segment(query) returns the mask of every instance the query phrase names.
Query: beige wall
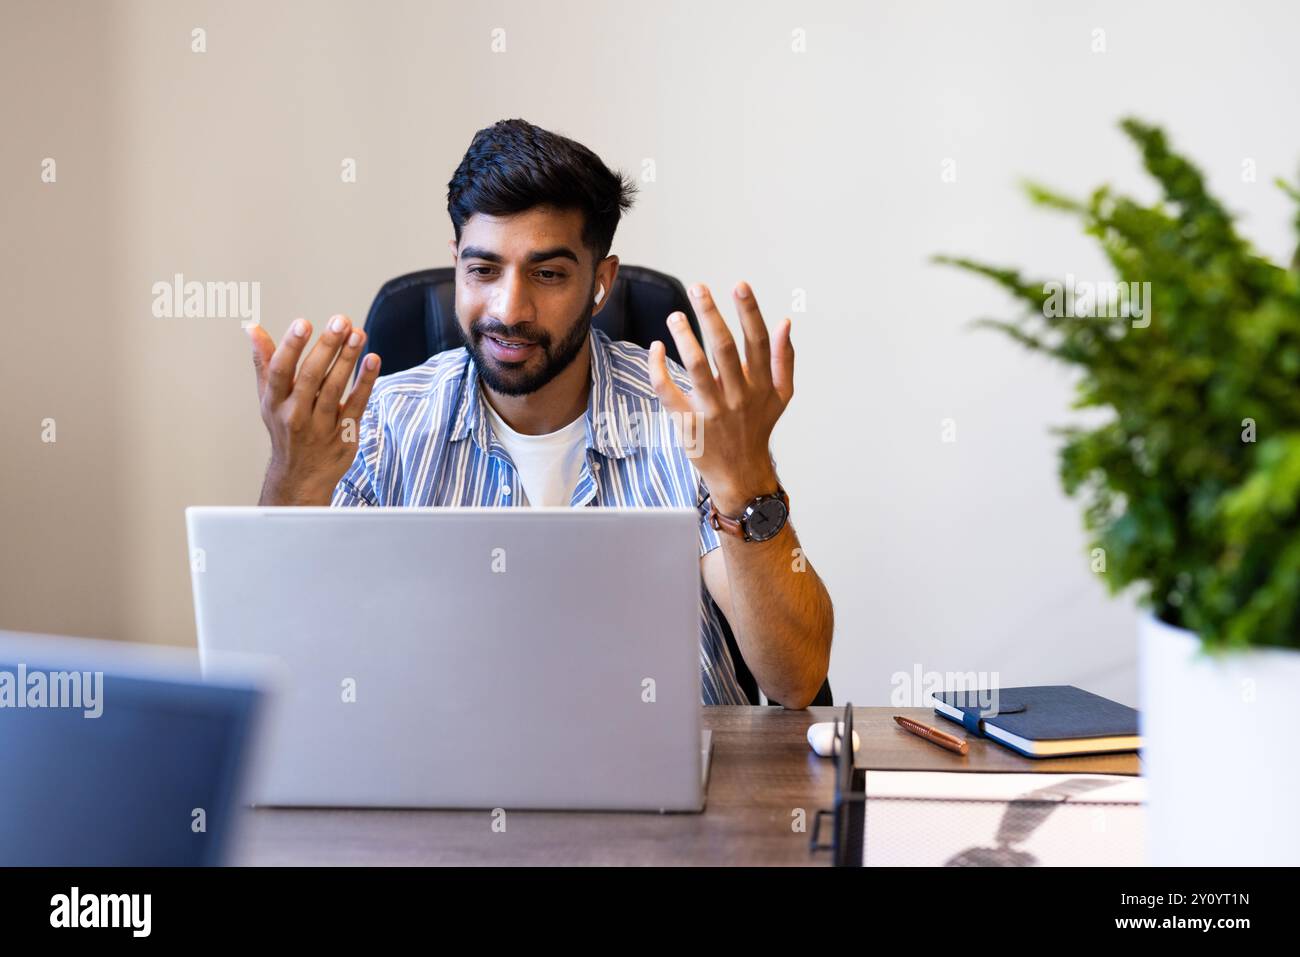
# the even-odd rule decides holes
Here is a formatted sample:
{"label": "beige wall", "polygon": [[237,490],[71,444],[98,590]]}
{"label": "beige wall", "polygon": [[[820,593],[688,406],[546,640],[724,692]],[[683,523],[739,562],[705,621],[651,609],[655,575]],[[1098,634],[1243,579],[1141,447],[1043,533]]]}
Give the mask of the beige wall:
{"label": "beige wall", "polygon": [[[448,263],[445,185],[476,128],[514,115],[573,136],[636,175],[651,158],[657,172],[615,242],[621,258],[722,287],[747,277],[772,318],[793,316],[797,396],[773,441],[802,539],[837,602],[833,679],[838,697],[883,704],[898,670],[999,670],[1003,684],[1068,681],[1132,701],[1135,618],[1087,572],[1078,508],[1058,492],[1050,425],[1068,420],[1065,376],[990,336],[963,332],[966,319],[1007,309],[991,289],[926,264],[934,251],[970,252],[1059,274],[1103,274],[1100,258],[1066,221],[1030,212],[1013,186],[1026,173],[1076,191],[1105,180],[1147,189],[1113,121],[1130,109],[1163,123],[1198,160],[1268,253],[1290,256],[1289,208],[1267,181],[1296,170],[1300,133],[1291,119],[1300,70],[1287,48],[1300,16],[1281,3],[1189,15],[1184,4],[1058,5],[864,3],[120,3],[4,1],[0,34],[4,303],[0,627],[182,644],[195,641],[182,509],[189,504],[253,504],[269,448],[257,412],[248,347],[237,319],[154,319],[151,286],[179,272],[194,280],[261,282],[262,323],[278,338],[297,314],[319,324],[336,310],[361,318],[382,281],[409,269]],[[58,184],[38,181],[43,156],[58,160]],[[939,421],[957,419],[959,442],[940,444]],[[358,160],[359,183],[339,181],[344,156]],[[1260,183],[1240,182],[1242,158],[1258,162]],[[191,28],[207,30],[207,53],[190,53]],[[490,52],[492,28],[506,28],[506,53]],[[1106,29],[1107,53],[1089,51],[1093,28]],[[57,442],[40,442],[40,422],[55,418]],[[807,53],[791,52],[793,29],[807,30]],[[795,289],[807,290],[807,313],[791,312]],[[956,159],[957,182],[940,180],[945,158]],[[360,558],[339,555],[341,581]]]}
{"label": "beige wall", "polygon": [[[3,345],[0,356],[0,628],[115,637],[132,628],[127,589],[132,558],[147,546],[130,536],[127,517],[133,436],[125,403],[127,370],[121,299],[124,257],[117,226],[123,216],[121,149],[114,135],[114,114],[122,112],[114,85],[102,80],[114,71],[112,11],[102,4],[5,4],[0,22],[0,191],[0,287],[3,291]],[[57,184],[41,184],[41,164],[46,156],[56,159]],[[46,419],[53,419],[53,443],[42,442]]]}

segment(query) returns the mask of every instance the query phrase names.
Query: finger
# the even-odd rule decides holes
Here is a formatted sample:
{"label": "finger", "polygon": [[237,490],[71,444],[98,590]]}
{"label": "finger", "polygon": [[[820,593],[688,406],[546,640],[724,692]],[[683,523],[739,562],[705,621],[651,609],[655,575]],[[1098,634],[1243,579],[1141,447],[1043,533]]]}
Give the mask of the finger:
{"label": "finger", "polygon": [[648,364],[651,384],[662,404],[669,412],[683,414],[691,411],[692,407],[688,398],[671,377],[666,362],[666,348],[661,341],[656,340],[650,344]]}
{"label": "finger", "polygon": [[350,419],[355,422],[359,422],[365,410],[375,383],[378,377],[381,363],[379,354],[371,353],[362,360],[360,374],[355,385],[344,404],[340,416],[340,421]]}
{"label": "finger", "polygon": [[259,399],[266,390],[268,374],[268,364],[275,351],[275,343],[268,333],[258,325],[254,324],[247,327],[247,332],[252,345],[253,361],[256,374]]}
{"label": "finger", "polygon": [[745,366],[751,385],[766,390],[772,386],[770,345],[768,331],[749,283],[742,281],[733,289],[733,295],[738,308],[745,341]]}
{"label": "finger", "polygon": [[311,410],[333,359],[351,331],[350,321],[345,316],[334,315],[300,368],[293,387],[293,397],[304,409]]}
{"label": "finger", "polygon": [[794,369],[794,351],[791,338],[791,320],[786,317],[776,330],[771,363],[771,370],[774,387],[784,403],[788,403],[792,397],[794,389],[793,379]]}
{"label": "finger", "polygon": [[689,326],[685,314],[679,311],[669,315],[668,322],[669,329],[673,337],[683,364],[692,379],[692,395],[696,396],[699,410],[706,413],[714,413],[721,404],[722,396],[705,353]]}
{"label": "finger", "polygon": [[268,390],[264,398],[274,405],[283,402],[291,393],[294,382],[294,374],[300,357],[311,335],[311,325],[306,319],[298,318],[291,324],[288,332],[282,339],[267,365],[268,375]]}
{"label": "finger", "polygon": [[691,287],[691,294],[701,326],[725,390],[725,398],[737,400],[744,395],[747,381],[740,365],[739,351],[732,335],[717,308],[707,287],[702,284],[697,284]]}
{"label": "finger", "polygon": [[366,339],[364,330],[352,329],[332,367],[326,376],[316,403],[314,416],[319,418],[321,424],[331,426],[337,423],[340,412],[340,403]]}

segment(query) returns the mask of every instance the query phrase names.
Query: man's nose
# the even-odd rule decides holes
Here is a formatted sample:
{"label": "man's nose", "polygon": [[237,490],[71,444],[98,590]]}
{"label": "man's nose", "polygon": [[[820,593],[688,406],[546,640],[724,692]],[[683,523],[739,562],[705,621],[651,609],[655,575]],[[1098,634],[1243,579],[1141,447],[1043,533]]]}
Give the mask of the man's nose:
{"label": "man's nose", "polygon": [[525,277],[514,271],[505,273],[495,288],[492,303],[493,318],[505,325],[510,326],[532,321],[534,317],[533,306]]}

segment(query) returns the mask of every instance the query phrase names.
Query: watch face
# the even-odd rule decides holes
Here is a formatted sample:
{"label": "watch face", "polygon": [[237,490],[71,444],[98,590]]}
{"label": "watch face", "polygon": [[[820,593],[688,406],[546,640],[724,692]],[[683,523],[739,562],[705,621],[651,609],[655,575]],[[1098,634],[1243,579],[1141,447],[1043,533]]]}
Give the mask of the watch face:
{"label": "watch face", "polygon": [[745,522],[745,528],[751,540],[758,541],[766,541],[779,533],[785,522],[786,516],[786,507],[778,497],[768,497],[760,501],[749,514]]}

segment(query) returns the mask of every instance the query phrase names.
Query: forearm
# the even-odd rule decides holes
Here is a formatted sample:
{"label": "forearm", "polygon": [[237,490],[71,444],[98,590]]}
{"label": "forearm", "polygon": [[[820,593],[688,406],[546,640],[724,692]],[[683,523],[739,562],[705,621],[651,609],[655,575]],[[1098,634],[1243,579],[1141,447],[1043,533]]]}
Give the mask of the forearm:
{"label": "forearm", "polygon": [[827,674],[833,630],[833,607],[825,586],[803,553],[792,525],[788,523],[777,536],[766,542],[745,541],[725,533],[721,538],[732,606],[731,625],[745,662],[768,697],[794,709],[806,707],[814,699]]}

